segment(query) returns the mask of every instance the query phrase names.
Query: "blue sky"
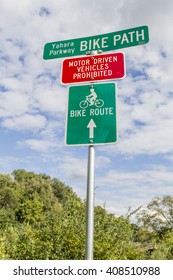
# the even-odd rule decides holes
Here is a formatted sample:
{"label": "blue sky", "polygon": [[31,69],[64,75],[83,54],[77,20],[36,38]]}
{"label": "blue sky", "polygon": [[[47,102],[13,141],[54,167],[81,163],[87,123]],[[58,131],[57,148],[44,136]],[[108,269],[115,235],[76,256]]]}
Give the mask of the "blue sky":
{"label": "blue sky", "polygon": [[109,211],[118,215],[126,214],[129,207],[136,208],[141,205],[145,206],[154,196],[173,195],[173,81],[172,77],[173,69],[173,38],[172,33],[173,19],[172,14],[173,2],[169,0],[144,0],[101,0],[89,1],[72,0],[22,0],[19,5],[18,0],[1,0],[0,7],[0,138],[0,173],[10,173],[15,169],[24,169],[38,173],[45,173],[53,177],[57,177],[66,184],[70,185],[83,200],[86,196],[87,158],[88,152],[87,146],[81,147],[65,146],[64,141],[65,132],[68,86],[60,84],[62,59],[43,60],[43,51],[45,43],[97,35],[147,25],[149,29],[150,40],[148,44],[124,49],[126,64],[126,78],[117,81],[118,121],[118,130],[119,138],[116,144],[96,146],[95,203],[105,207]]}

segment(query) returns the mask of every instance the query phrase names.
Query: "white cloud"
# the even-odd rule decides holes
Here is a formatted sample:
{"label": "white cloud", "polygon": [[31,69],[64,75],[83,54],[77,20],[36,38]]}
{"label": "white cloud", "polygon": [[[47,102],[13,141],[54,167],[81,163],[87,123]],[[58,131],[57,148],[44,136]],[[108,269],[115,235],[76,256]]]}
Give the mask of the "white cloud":
{"label": "white cloud", "polygon": [[102,168],[103,166],[104,168],[110,165],[111,164],[111,160],[110,157],[105,156],[101,155],[96,156],[98,155],[96,155],[95,160],[96,169],[98,169],[98,170]]}
{"label": "white cloud", "polygon": [[67,98],[67,92],[65,92],[65,88],[58,87],[58,84],[55,88],[55,85],[51,87],[51,89],[47,87],[45,88],[41,85],[42,86],[37,86],[37,88],[34,94],[33,98],[35,103],[35,107],[44,112],[46,112],[51,113],[56,119],[59,114],[63,114],[65,119],[65,114]]}
{"label": "white cloud", "polygon": [[167,169],[163,166],[151,166],[151,169],[147,168],[144,170],[140,170],[132,172],[125,171],[119,170],[111,170],[96,180],[98,187],[96,191],[96,202],[103,205],[103,201],[107,202],[106,203],[106,209],[119,215],[127,213],[127,209],[131,207],[134,209],[142,205],[149,203],[155,196],[161,197],[165,195],[173,195],[172,185],[173,177],[172,170]]}
{"label": "white cloud", "polygon": [[[5,155],[7,156],[1,156],[0,159],[0,173],[6,173],[10,174],[13,170],[18,169],[22,169],[31,170],[29,171],[38,170],[34,172],[40,172],[39,167],[35,165],[35,162],[37,162],[37,157],[29,155],[24,157],[16,156],[11,156]],[[17,165],[17,169],[16,167]]]}
{"label": "white cloud", "polygon": [[8,92],[4,92],[0,93],[0,116],[3,117],[8,117],[19,116],[25,113],[29,110],[30,104],[29,98],[27,94],[23,93],[24,94],[17,92],[10,91]]}
{"label": "white cloud", "polygon": [[31,131],[35,132],[40,130],[44,128],[46,125],[47,121],[45,117],[41,115],[32,115],[26,114],[24,115],[12,118],[6,118],[2,123],[2,125],[6,128],[19,131]]}
{"label": "white cloud", "polygon": [[172,144],[173,142],[173,133],[171,129],[171,128],[173,124],[173,120],[168,120],[166,121],[161,121],[160,124],[156,125],[152,125],[144,126],[141,128],[131,131],[133,132],[129,135],[125,135],[121,137],[119,142],[117,146],[116,147],[117,151],[122,152],[120,153],[132,155],[134,156],[140,154],[147,154],[151,155],[158,154],[163,153],[161,154],[172,152],[173,150]]}
{"label": "white cloud", "polygon": [[81,181],[86,182],[87,168],[86,160],[85,157],[81,159],[82,158],[77,158],[72,155],[68,156],[64,156],[61,163],[61,173],[62,173],[68,182],[72,181],[73,183],[75,180],[77,184],[79,180],[81,183]]}
{"label": "white cloud", "polygon": [[[151,165],[151,169],[147,168],[144,170],[140,170],[136,172],[124,172],[120,170],[117,171],[113,170],[108,171],[108,173],[104,177],[106,181],[106,183],[110,185],[110,186],[114,186],[116,181],[116,184],[118,188],[129,187],[129,193],[131,190],[131,188],[134,188],[138,187],[143,188],[147,188],[149,192],[150,191],[152,190],[148,187],[155,187],[156,183],[158,187],[163,186],[164,183],[168,183],[170,187],[172,186],[172,182],[173,178],[172,170],[167,169],[163,166],[159,166],[153,167]],[[161,192],[164,193],[164,187]],[[140,196],[140,191],[137,195],[139,194]]]}
{"label": "white cloud", "polygon": [[40,134],[44,139],[48,139],[54,141],[58,137],[56,136],[62,137],[62,134],[64,134],[64,123],[61,121],[55,120],[50,121],[52,122],[47,122],[46,128],[45,126],[44,128],[40,133]]}
{"label": "white cloud", "polygon": [[[119,212],[125,212],[126,206],[138,206],[155,194],[162,195],[164,191],[169,193],[173,179],[169,170],[155,169],[150,170],[146,167],[150,162],[150,154],[157,165],[157,156],[168,165],[172,163],[173,147],[172,149],[173,137],[172,129],[173,123],[173,81],[172,77],[173,67],[171,62],[173,57],[172,45],[173,41],[172,30],[173,20],[172,13],[173,3],[169,0],[144,0],[121,0],[89,1],[72,0],[40,0],[34,1],[26,0],[19,3],[14,0],[1,0],[0,35],[1,45],[0,56],[1,60],[0,69],[0,110],[1,152],[4,156],[1,162],[6,160],[9,171],[11,158],[11,167],[32,166],[32,160],[27,155],[31,153],[36,154],[34,162],[34,170],[42,170],[55,173],[70,185],[75,186],[80,194],[84,196],[86,183],[87,154],[81,155],[81,148],[64,147],[65,118],[67,102],[68,88],[60,85],[61,59],[50,60],[42,60],[44,44],[48,42],[64,40],[102,34],[148,24],[150,41],[147,45],[130,48],[122,49],[126,57],[126,78],[117,82],[118,101],[118,128],[119,140],[117,144],[97,147],[96,160],[96,183],[101,186],[96,191],[96,199],[101,205],[105,200],[108,210]],[[138,171],[131,172],[127,159],[130,155],[138,167]],[[138,155],[147,157],[148,162],[145,167],[140,163]],[[113,169],[121,159],[121,168],[119,173]],[[28,160],[27,164],[22,161],[25,156]],[[23,153],[20,161],[18,154]],[[6,141],[6,132],[10,141]],[[37,160],[37,155],[41,157],[41,161]],[[15,133],[16,138],[12,139]],[[86,146],[82,151],[87,150]]]}
{"label": "white cloud", "polygon": [[33,150],[34,151],[40,152],[43,153],[47,153],[48,151],[56,148],[57,144],[51,141],[50,141],[43,139],[38,139],[32,138],[34,139],[29,139],[22,142],[18,142],[18,145],[22,147],[26,147]]}

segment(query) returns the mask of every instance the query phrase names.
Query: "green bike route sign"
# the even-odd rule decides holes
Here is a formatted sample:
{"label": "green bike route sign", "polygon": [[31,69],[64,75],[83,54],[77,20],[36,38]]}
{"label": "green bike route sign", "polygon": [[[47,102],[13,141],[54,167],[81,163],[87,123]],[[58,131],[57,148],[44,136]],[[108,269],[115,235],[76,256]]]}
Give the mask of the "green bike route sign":
{"label": "green bike route sign", "polygon": [[118,49],[130,47],[144,44],[148,43],[149,39],[148,28],[147,26],[141,26],[139,27],[133,28],[120,31],[88,37],[81,38],[62,41],[54,42],[49,43],[45,44],[44,49],[43,57],[46,61],[46,59],[51,59],[65,57],[82,55],[88,52],[97,50],[106,51],[110,51]]}
{"label": "green bike route sign", "polygon": [[98,84],[77,86],[73,86],[69,87],[69,92],[68,105],[66,125],[66,145],[89,145],[111,143],[115,143],[117,140],[116,110],[116,83],[105,83],[103,84]]}

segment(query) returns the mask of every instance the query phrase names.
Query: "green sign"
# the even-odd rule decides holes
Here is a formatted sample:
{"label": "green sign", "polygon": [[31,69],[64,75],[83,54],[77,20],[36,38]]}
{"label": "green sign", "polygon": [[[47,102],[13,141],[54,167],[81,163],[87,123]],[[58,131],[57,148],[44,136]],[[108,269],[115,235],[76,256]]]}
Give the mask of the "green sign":
{"label": "green sign", "polygon": [[43,59],[51,59],[64,57],[75,56],[85,54],[90,51],[99,50],[106,51],[110,51],[123,48],[130,47],[134,46],[148,43],[149,39],[148,29],[147,25],[134,28],[100,35],[68,40],[48,43],[44,46],[44,50]]}
{"label": "green sign", "polygon": [[116,87],[115,83],[105,83],[103,84],[98,84],[77,86],[73,86],[69,87],[69,94],[67,115],[66,138],[66,145],[88,145],[95,144],[114,143],[117,141],[116,122]]}

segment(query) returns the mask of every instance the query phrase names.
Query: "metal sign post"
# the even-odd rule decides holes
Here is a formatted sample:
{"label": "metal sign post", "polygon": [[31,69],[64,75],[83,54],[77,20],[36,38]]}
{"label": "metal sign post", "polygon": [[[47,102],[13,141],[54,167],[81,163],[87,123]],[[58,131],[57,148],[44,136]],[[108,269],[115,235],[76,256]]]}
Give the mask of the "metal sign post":
{"label": "metal sign post", "polygon": [[[85,255],[86,253],[85,259],[88,260],[93,260],[94,236],[94,194],[95,174],[95,150],[94,145],[90,145],[88,148],[88,157],[87,176],[87,197],[86,220],[86,246]],[[91,140],[90,138],[90,142],[93,142],[92,138]]]}
{"label": "metal sign post", "polygon": [[93,260],[93,254],[94,234],[94,181],[95,157],[95,150],[93,145],[90,145],[88,149],[88,161],[87,180],[87,204],[86,223],[86,260]]}

